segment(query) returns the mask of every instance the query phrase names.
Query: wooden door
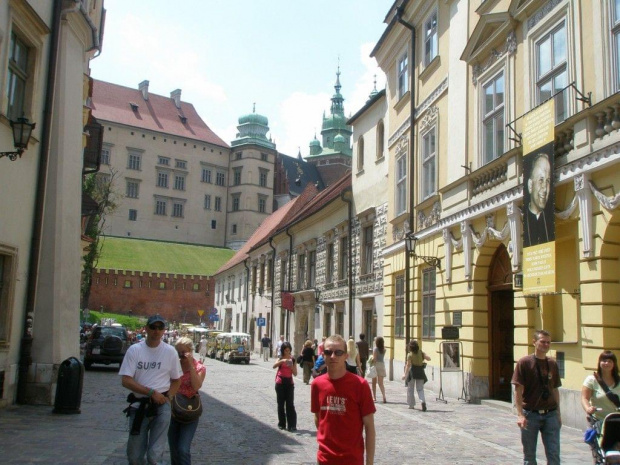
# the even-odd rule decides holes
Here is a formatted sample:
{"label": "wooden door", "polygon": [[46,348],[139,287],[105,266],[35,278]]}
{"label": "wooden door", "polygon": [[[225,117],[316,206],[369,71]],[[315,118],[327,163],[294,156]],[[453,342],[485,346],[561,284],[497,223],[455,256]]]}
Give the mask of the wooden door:
{"label": "wooden door", "polygon": [[491,335],[490,360],[491,368],[490,372],[491,378],[490,383],[491,393],[491,397],[498,400],[511,401],[511,379],[514,367],[514,315],[513,290],[499,290],[491,292]]}

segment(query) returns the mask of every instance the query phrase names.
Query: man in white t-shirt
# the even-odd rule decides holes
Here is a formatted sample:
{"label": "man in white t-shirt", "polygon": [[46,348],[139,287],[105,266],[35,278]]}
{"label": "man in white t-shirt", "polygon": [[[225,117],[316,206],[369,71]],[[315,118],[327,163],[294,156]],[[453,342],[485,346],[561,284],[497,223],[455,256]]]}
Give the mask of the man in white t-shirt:
{"label": "man in white t-shirt", "polygon": [[276,345],[276,352],[277,358],[281,358],[282,352],[281,354],[281,349],[282,345],[285,341],[284,340],[284,336],[280,334],[280,338]]}
{"label": "man in white t-shirt", "polygon": [[[131,428],[127,446],[128,461],[130,465],[146,463],[151,464],[161,463],[165,449],[171,414],[169,399],[174,396],[179,387],[182,372],[177,352],[173,346],[163,343],[162,338],[166,321],[159,315],[153,315],[148,319],[146,327],[146,340],[131,346],[127,351],[119,372],[122,377],[122,385],[133,393],[137,399],[131,406],[129,413]],[[140,429],[133,428],[137,416]]]}

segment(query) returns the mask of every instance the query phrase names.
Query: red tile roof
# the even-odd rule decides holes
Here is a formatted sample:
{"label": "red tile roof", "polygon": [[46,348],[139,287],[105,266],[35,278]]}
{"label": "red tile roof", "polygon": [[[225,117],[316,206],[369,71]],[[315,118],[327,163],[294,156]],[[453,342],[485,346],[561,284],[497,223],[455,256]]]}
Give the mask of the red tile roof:
{"label": "red tile roof", "polygon": [[[229,148],[228,144],[215,134],[200,117],[191,103],[181,102],[180,109],[176,107],[172,98],[150,93],[145,101],[140,90],[93,79],[92,112],[97,119],[195,140]],[[137,104],[137,110],[132,110],[132,104]],[[186,119],[184,124],[182,117]]]}

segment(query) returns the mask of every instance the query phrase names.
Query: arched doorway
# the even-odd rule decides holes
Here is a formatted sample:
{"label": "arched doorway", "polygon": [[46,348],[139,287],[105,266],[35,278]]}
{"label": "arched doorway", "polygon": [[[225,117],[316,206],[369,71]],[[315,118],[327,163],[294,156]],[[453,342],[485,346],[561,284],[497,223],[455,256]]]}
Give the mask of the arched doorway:
{"label": "arched doorway", "polygon": [[500,244],[493,256],[489,270],[488,285],[489,344],[489,389],[491,398],[504,401],[511,401],[512,396],[511,379],[514,368],[514,294],[512,286],[512,274],[510,258],[504,245]]}

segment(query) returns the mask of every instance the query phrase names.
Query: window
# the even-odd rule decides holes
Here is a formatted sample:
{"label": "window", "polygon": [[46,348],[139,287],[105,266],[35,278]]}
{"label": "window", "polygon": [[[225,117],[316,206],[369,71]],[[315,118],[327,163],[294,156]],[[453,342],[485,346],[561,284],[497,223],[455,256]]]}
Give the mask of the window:
{"label": "window", "polygon": [[211,229],[215,230],[216,228],[216,220],[212,220],[211,223]]}
{"label": "window", "polygon": [[221,201],[221,197],[216,196],[215,199],[215,201],[214,210],[219,212],[220,211],[222,210]]}
{"label": "window", "polygon": [[363,228],[363,247],[364,255],[362,267],[362,274],[367,274],[372,273],[373,269],[373,226],[371,225]]}
{"label": "window", "polygon": [[104,147],[102,148],[101,157],[101,164],[106,165],[110,165],[110,154],[111,152],[109,147]]}
{"label": "window", "polygon": [[340,238],[339,257],[339,279],[343,280],[348,278],[348,270],[349,266],[348,259],[348,236]]}
{"label": "window", "polygon": [[167,202],[164,200],[156,200],[155,213],[157,215],[161,215],[165,216],[166,214],[166,210]]}
{"label": "window", "polygon": [[502,71],[483,87],[483,134],[483,163],[487,163],[501,156],[504,152],[504,75]]}
{"label": "window", "polygon": [[233,173],[233,185],[240,185],[241,183],[241,175],[242,169],[240,168],[234,168]]}
{"label": "window", "polygon": [[311,288],[315,287],[316,275],[316,250],[315,252],[314,250],[309,252],[309,274],[308,279],[309,277],[308,287]]}
{"label": "window", "polygon": [[239,211],[240,207],[240,194],[233,194],[232,197],[232,211]]}
{"label": "window", "polygon": [[297,285],[297,289],[305,289],[306,273],[306,255],[301,253],[298,257],[298,264]]}
{"label": "window", "polygon": [[335,313],[335,326],[336,334],[344,334],[344,312],[340,307]]}
{"label": "window", "polygon": [[266,204],[267,198],[263,196],[258,196],[258,211],[261,213],[265,213],[266,211]]}
{"label": "window", "polygon": [[327,246],[326,255],[326,282],[331,283],[333,279],[334,257],[334,244],[330,242]]}
{"label": "window", "polygon": [[210,210],[211,208],[211,195],[205,195],[204,200],[204,209],[206,210]]}
{"label": "window", "polygon": [[408,73],[408,56],[406,52],[401,58],[398,63],[398,99],[402,98],[408,91],[409,82]]}
{"label": "window", "polygon": [[362,135],[358,140],[357,151],[357,167],[358,171],[360,171],[364,169],[364,139]]}
{"label": "window", "polygon": [[128,217],[129,221],[136,221],[137,219],[137,210],[135,209],[129,209],[129,215]]}
{"label": "window", "polygon": [[237,233],[237,226],[236,224],[232,224],[231,227],[231,234],[236,235]]}
{"label": "window", "polygon": [[272,286],[272,281],[273,265],[273,261],[269,258],[267,265],[266,288],[271,288]]}
{"label": "window", "polygon": [[241,160],[242,158],[242,152],[236,152],[235,155],[235,159],[237,160]]}
{"label": "window", "polygon": [[287,275],[287,261],[286,259],[282,259],[280,263],[280,289],[283,290],[288,290]]}
{"label": "window", "polygon": [[169,176],[168,173],[162,172],[158,172],[157,177],[157,187],[168,188],[168,180]]}
{"label": "window", "polygon": [[[536,44],[536,67],[537,104],[543,103],[557,93],[566,87],[568,83],[566,27],[564,21],[550,32],[541,38]],[[556,124],[567,118],[567,92],[561,92],[555,98],[555,102]]]}
{"label": "window", "polygon": [[436,284],[436,275],[435,268],[428,268],[423,271],[422,276],[422,338],[435,338],[435,306]]}
{"label": "window", "polygon": [[170,160],[170,158],[161,156],[158,156],[158,164],[166,166],[169,166]]}
{"label": "window", "polygon": [[163,282],[160,282],[159,285],[159,289],[161,290],[165,290],[166,286],[167,285]]}
{"label": "window", "polygon": [[434,127],[429,131],[423,135],[422,148],[422,198],[425,199],[436,193],[436,131]]}
{"label": "window", "polygon": [[12,33],[10,43],[7,88],[7,96],[8,100],[7,117],[12,120],[22,117],[25,113],[26,91],[29,77],[28,70],[28,63],[30,50],[22,40],[14,33]]}
{"label": "window", "polygon": [[404,300],[405,292],[404,287],[405,280],[403,275],[401,275],[396,277],[395,290],[395,306],[394,329],[394,336],[401,338],[405,336],[404,323]]}
{"label": "window", "polygon": [[174,188],[176,190],[185,191],[185,176],[183,175],[175,175],[175,179]]}
{"label": "window", "polygon": [[131,280],[125,280],[124,283],[123,287],[126,288],[130,288],[132,287],[132,283]]}
{"label": "window", "polygon": [[407,161],[406,152],[402,152],[396,160],[396,186],[395,193],[396,197],[395,201],[396,215],[400,215],[406,211],[407,203]]}
{"label": "window", "polygon": [[620,90],[620,0],[614,0],[612,8],[612,44],[614,51],[613,55],[615,80],[614,83],[615,86],[614,91]]}
{"label": "window", "polygon": [[200,284],[198,283],[193,283],[192,288],[193,291],[195,292],[200,290]]}
{"label": "window", "polygon": [[176,168],[183,169],[187,169],[187,162],[183,160],[175,160],[175,164]]}
{"label": "window", "polygon": [[212,183],[212,174],[211,170],[206,168],[202,168],[201,182],[210,183]]}
{"label": "window", "polygon": [[126,183],[126,197],[131,198],[138,198],[139,196],[139,182],[134,180],[127,180]]}
{"label": "window", "polygon": [[383,121],[380,121],[377,126],[376,133],[376,158],[381,160],[384,156],[384,136],[385,132],[384,125]]}
{"label": "window", "polygon": [[184,215],[184,207],[183,203],[180,203],[177,202],[173,203],[173,209],[172,216],[175,217],[182,218]]}
{"label": "window", "polygon": [[137,153],[130,152],[128,155],[128,162],[127,169],[136,170],[140,170],[141,168],[141,154]]}
{"label": "window", "polygon": [[259,185],[262,187],[267,187],[267,183],[268,175],[269,171],[264,169],[259,169]]}
{"label": "window", "polygon": [[434,11],[425,23],[424,30],[424,62],[425,66],[431,63],[432,60],[437,56],[438,52],[438,42],[437,19],[437,11]]}
{"label": "window", "polygon": [[217,172],[216,177],[216,184],[220,186],[224,186],[226,185],[225,180],[225,174],[222,172]]}
{"label": "window", "polygon": [[268,161],[268,155],[265,153],[261,153],[261,160],[264,161]]}

